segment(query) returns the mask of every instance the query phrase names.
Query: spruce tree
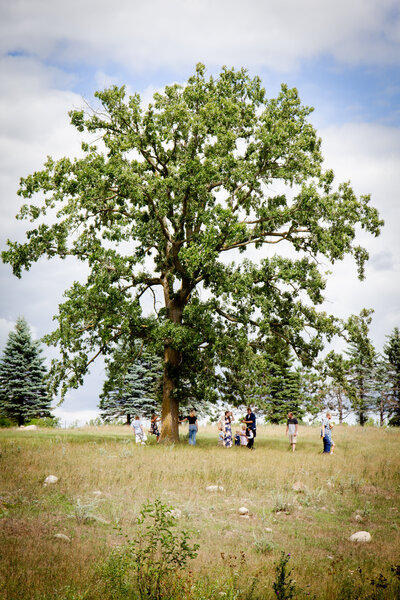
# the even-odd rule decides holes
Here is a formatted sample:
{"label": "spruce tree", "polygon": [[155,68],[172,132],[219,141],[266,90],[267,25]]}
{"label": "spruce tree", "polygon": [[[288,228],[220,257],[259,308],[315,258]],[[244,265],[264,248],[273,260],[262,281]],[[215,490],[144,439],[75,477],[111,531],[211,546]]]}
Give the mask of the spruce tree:
{"label": "spruce tree", "polygon": [[113,362],[109,364],[107,371],[107,378],[103,386],[99,407],[101,411],[101,417],[106,421],[122,418],[126,419],[127,424],[131,423],[132,418],[137,414],[146,417],[159,410],[161,406],[160,395],[162,371],[160,359],[148,352],[144,352],[136,357],[135,361],[127,367],[120,362],[123,352],[115,355]]}
{"label": "spruce tree", "polygon": [[266,419],[272,423],[281,423],[285,421],[289,411],[293,412],[297,418],[302,418],[304,414],[300,372],[294,368],[289,345],[283,340],[271,338],[268,343],[268,351],[259,353],[248,347],[241,349],[235,355],[231,354],[226,356],[221,387],[224,393],[224,400],[235,406],[250,405],[257,408],[266,415]]}
{"label": "spruce tree", "polygon": [[390,387],[390,411],[392,415],[390,422],[391,425],[400,426],[400,333],[399,328],[395,327],[392,333],[389,337],[388,343],[384,347],[384,353],[387,366],[387,370]]}
{"label": "spruce tree", "polygon": [[368,411],[374,408],[375,402],[375,387],[374,370],[376,362],[376,353],[369,336],[369,326],[371,322],[371,318],[372,310],[362,309],[359,316],[354,315],[349,318],[346,326],[349,336],[349,349],[345,352],[349,356],[347,363],[347,389],[351,398],[352,406],[355,412],[360,425],[364,426],[368,419]]}
{"label": "spruce tree", "polygon": [[47,392],[45,383],[46,369],[43,363],[44,359],[40,355],[41,351],[38,341],[33,341],[27,322],[22,318],[18,318],[14,331],[10,332],[3,355],[0,361],[0,413],[16,422],[20,426],[33,418],[44,417],[51,417],[50,410],[50,399]]}

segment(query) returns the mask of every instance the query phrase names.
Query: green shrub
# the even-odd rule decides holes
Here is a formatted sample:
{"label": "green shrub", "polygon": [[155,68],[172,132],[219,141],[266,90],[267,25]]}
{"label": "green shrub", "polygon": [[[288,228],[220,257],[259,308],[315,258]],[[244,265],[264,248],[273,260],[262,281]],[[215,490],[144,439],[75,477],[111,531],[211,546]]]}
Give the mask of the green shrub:
{"label": "green shrub", "polygon": [[154,503],[146,502],[143,506],[137,521],[138,528],[135,539],[127,542],[121,547],[116,548],[102,570],[107,589],[113,599],[132,598],[140,600],[160,600],[164,598],[178,598],[188,596],[185,592],[185,579],[181,578],[181,572],[189,560],[197,556],[198,545],[189,546],[189,535],[188,531],[176,531],[176,520],[171,512],[173,508],[164,504],[157,498]]}
{"label": "green shrub", "polygon": [[293,570],[288,570],[287,566],[290,559],[290,554],[285,554],[283,551],[279,560],[275,564],[275,569],[276,577],[273,586],[273,590],[276,596],[279,600],[290,600],[295,597],[295,582],[290,578]]}
{"label": "green shrub", "polygon": [[16,426],[16,422],[14,422],[10,419],[0,414],[0,428],[9,428],[15,426]]}
{"label": "green shrub", "polygon": [[36,425],[37,427],[46,428],[59,428],[60,426],[60,418],[54,417],[42,417],[40,418],[35,418],[26,423],[26,425]]}

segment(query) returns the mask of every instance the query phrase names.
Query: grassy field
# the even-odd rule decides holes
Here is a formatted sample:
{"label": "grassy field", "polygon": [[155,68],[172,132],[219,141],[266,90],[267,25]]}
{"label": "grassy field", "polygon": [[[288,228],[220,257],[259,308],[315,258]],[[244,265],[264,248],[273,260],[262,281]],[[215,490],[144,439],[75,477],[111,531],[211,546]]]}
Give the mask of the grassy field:
{"label": "grassy field", "polygon": [[[135,446],[132,432],[126,427],[102,427],[67,430],[0,431],[0,596],[1,600],[106,599],[114,597],[99,569],[114,548],[126,539],[134,540],[137,533],[136,520],[144,501],[158,499],[180,510],[177,528],[190,530],[191,542],[199,543],[198,555],[183,576],[191,583],[186,596],[195,599],[274,599],[275,565],[283,552],[289,555],[295,589],[293,597],[323,599],[400,598],[400,548],[400,431],[335,426],[334,437],[337,447],[334,455],[323,455],[318,428],[300,428],[296,454],[291,452],[282,427],[259,427],[254,452],[241,448],[218,448],[216,428],[200,428],[196,447],[189,447],[185,438],[186,429],[182,427],[182,442],[174,446],[156,445],[152,439],[146,447]],[[361,529],[372,535],[371,543],[355,544],[347,539]],[[56,484],[44,486],[44,478],[51,473],[59,478]],[[242,505],[249,509],[249,518],[240,517],[238,510]],[[221,485],[224,491],[210,492],[205,489],[210,485]],[[69,540],[53,537],[60,533],[68,536]],[[302,491],[293,491],[296,482]]]}

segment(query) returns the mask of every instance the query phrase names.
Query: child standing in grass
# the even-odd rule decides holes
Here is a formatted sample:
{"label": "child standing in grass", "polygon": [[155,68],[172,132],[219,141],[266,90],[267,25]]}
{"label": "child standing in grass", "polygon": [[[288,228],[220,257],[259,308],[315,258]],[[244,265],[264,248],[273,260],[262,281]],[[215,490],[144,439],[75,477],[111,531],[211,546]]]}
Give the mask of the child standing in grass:
{"label": "child standing in grass", "polygon": [[253,450],[254,450],[254,429],[253,431],[252,427],[248,426],[246,430],[247,448]]}
{"label": "child standing in grass", "polygon": [[329,427],[331,431],[331,445],[330,454],[333,454],[334,452],[335,444],[332,436],[334,424],[330,422],[329,423]]}
{"label": "child standing in grass", "polygon": [[241,427],[240,434],[240,445],[243,446],[247,446],[248,442],[247,436],[246,433],[246,425],[243,423]]}
{"label": "child standing in grass", "polygon": [[325,417],[323,418],[322,423],[321,434],[321,438],[323,441],[323,453],[330,453],[331,447],[331,430],[330,425],[331,413],[327,412]]}
{"label": "child standing in grass", "polygon": [[140,418],[137,414],[132,424],[132,427],[135,433],[136,444],[138,444],[145,445],[147,438],[147,437],[143,429],[142,422],[141,424]]}

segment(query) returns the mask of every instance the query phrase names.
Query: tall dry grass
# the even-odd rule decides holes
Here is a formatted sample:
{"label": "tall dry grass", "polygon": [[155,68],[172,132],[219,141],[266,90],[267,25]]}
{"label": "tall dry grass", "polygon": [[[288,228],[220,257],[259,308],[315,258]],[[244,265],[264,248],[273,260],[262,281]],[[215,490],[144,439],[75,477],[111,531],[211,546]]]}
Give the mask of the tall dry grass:
{"label": "tall dry grass", "polygon": [[[108,427],[28,432],[1,430],[0,436],[0,598],[16,600],[62,598],[101,598],[97,566],[124,537],[134,540],[138,513],[144,501],[158,499],[181,510],[179,525],[192,531],[192,539],[201,545],[198,556],[192,563],[193,577],[210,582],[205,597],[224,591],[228,582],[234,580],[245,587],[253,580],[253,598],[271,598],[275,562],[282,551],[290,554],[297,586],[305,596],[320,598],[356,598],[379,589],[370,582],[382,575],[388,582],[375,597],[394,598],[396,574],[390,569],[400,564],[399,551],[400,431],[335,426],[336,452],[331,456],[323,455],[318,428],[300,427],[296,454],[291,452],[282,427],[266,426],[258,428],[254,452],[241,448],[218,448],[216,427],[200,428],[196,447],[190,447],[185,441],[173,446],[156,445],[152,439],[146,447],[137,446],[128,427]],[[372,543],[355,545],[347,539],[357,530],[368,530],[372,536]],[[51,473],[60,479],[55,485],[44,487],[44,479]],[[206,490],[207,485],[221,485],[225,490],[211,493]],[[249,518],[242,518],[237,511],[242,506],[249,508]],[[57,533],[68,535],[70,542],[53,537]],[[293,491],[294,483],[300,483],[302,491]]]}

